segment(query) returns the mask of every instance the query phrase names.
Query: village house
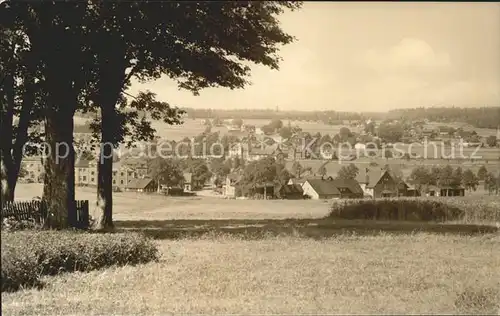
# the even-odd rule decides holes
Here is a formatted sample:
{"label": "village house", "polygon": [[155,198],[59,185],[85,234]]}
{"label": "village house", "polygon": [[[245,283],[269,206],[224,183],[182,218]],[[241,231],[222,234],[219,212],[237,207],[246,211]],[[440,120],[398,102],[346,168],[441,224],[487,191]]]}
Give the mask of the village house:
{"label": "village house", "polygon": [[273,144],[275,145],[267,146],[262,146],[262,148],[251,148],[248,153],[248,160],[253,161],[259,160],[266,157],[275,157],[275,159],[278,155],[282,155],[284,154],[279,145],[277,144]]}
{"label": "village house", "polygon": [[125,187],[125,191],[132,192],[142,192],[140,193],[149,192],[155,192],[157,189],[157,187],[154,180],[150,178],[141,178],[137,179],[131,179],[131,180]]}
{"label": "village house", "polygon": [[[143,178],[147,176],[147,167],[144,165],[133,163],[130,164],[126,161],[117,161],[113,162],[112,179],[112,183],[113,187],[117,187],[124,188],[132,179]],[[75,185],[86,186],[97,186],[98,161],[94,160],[91,161],[80,159],[75,162]]]}
{"label": "village house", "polygon": [[398,183],[388,170],[374,168],[374,169],[365,168],[360,170],[356,178],[366,196],[369,196],[373,198],[388,197],[395,197],[407,195],[407,191],[408,185],[405,183]]}
{"label": "village house", "polygon": [[331,199],[354,198],[363,198],[363,191],[358,183],[353,179],[334,179],[331,177],[326,178],[311,178],[306,180],[302,186],[303,194],[310,197],[312,199]]}
{"label": "village house", "polygon": [[426,191],[425,195],[427,196],[446,197],[465,196],[465,188],[460,186],[459,187],[443,186],[429,186]]}

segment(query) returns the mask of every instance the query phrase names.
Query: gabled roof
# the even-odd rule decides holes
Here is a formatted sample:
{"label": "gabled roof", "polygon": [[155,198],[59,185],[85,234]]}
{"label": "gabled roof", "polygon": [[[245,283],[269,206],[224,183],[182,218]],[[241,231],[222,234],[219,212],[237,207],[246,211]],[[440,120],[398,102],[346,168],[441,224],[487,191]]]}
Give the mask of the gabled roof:
{"label": "gabled roof", "polygon": [[361,187],[357,181],[353,179],[332,179],[332,176],[327,178],[311,178],[305,179],[313,188],[318,194],[322,195],[326,195],[339,194],[341,193],[339,189],[348,189],[351,193],[363,195],[363,191]]}
{"label": "gabled roof", "polygon": [[[328,160],[327,161],[321,160],[298,160],[303,169],[311,168],[313,173],[317,172],[321,166],[324,166],[327,172],[327,175],[335,178],[338,172],[342,167],[346,166],[346,164],[341,164],[336,161]],[[297,161],[285,161],[285,168],[289,171],[293,171],[293,164]]]}
{"label": "gabled roof", "polygon": [[340,195],[340,192],[336,186],[333,181],[329,180],[319,179],[308,179],[306,182],[315,190],[318,195]]}
{"label": "gabled roof", "polygon": [[359,194],[363,194],[363,191],[361,187],[357,181],[353,179],[336,179],[332,181],[337,188],[344,188],[349,189],[352,193]]}
{"label": "gabled roof", "polygon": [[138,179],[133,179],[128,183],[126,187],[130,189],[143,189],[147,187],[153,180],[150,178],[140,178]]}
{"label": "gabled roof", "polygon": [[302,194],[303,192],[302,186],[299,184],[292,184],[290,185],[286,185],[282,187],[282,193],[287,194]]}
{"label": "gabled roof", "polygon": [[[366,184],[366,187],[371,188],[376,186],[377,184],[387,171],[378,168],[368,169],[368,172],[365,167],[364,169],[360,169],[358,174],[356,178],[357,181],[362,184]],[[367,176],[368,174],[368,178],[369,182],[366,181]]]}
{"label": "gabled roof", "polygon": [[293,178],[289,179],[291,180],[293,184],[301,185],[307,181],[307,178]]}

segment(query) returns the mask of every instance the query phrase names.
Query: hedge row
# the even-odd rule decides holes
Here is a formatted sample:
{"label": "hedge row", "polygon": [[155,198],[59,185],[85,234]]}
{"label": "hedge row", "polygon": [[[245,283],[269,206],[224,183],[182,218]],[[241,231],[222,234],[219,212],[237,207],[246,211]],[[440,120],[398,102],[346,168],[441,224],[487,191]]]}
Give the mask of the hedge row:
{"label": "hedge row", "polygon": [[1,236],[2,240],[1,253],[1,275],[2,291],[14,291],[24,287],[30,287],[39,285],[41,276],[74,271],[89,271],[115,265],[133,265],[159,260],[159,253],[157,247],[150,239],[136,233],[97,234],[81,232],[66,231],[62,232],[50,231],[26,231],[6,232],[2,231]]}
{"label": "hedge row", "polygon": [[466,223],[483,222],[489,222],[494,223],[500,221],[500,204],[493,201],[469,200],[462,198],[422,198],[392,198],[343,200],[334,202],[331,207],[329,216],[330,218],[349,219],[395,220],[437,222],[458,221]]}

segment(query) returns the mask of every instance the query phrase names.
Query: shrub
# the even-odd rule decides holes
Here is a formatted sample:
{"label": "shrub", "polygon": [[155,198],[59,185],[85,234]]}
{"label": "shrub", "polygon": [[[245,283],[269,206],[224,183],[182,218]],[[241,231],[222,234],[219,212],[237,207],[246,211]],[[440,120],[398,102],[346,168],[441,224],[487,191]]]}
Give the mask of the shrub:
{"label": "shrub", "polygon": [[368,199],[346,200],[335,202],[332,206],[328,217],[346,219],[398,220],[417,221],[435,222],[458,221],[467,223],[478,222],[495,222],[500,221],[500,208],[493,202],[470,201],[465,199],[455,198],[385,198],[381,199]]}
{"label": "shrub", "polygon": [[17,219],[13,217],[3,218],[1,225],[1,230],[3,231],[7,231],[28,230],[39,229],[41,228],[41,224],[37,223],[36,221],[32,219],[28,220],[17,220]]}
{"label": "shrub", "polygon": [[1,251],[2,257],[2,291],[12,291],[24,287],[32,286],[38,283],[41,276],[46,275],[53,275],[64,272],[79,271],[85,272],[115,265],[141,264],[158,260],[159,252],[152,240],[135,233],[118,233],[100,234],[71,231],[58,232],[54,231],[19,231],[17,232],[2,232],[2,247]]}

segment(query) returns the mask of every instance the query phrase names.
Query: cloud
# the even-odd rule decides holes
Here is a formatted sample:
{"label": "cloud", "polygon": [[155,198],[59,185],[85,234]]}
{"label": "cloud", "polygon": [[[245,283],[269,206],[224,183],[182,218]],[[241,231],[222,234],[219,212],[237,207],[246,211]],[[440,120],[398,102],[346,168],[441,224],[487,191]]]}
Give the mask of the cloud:
{"label": "cloud", "polygon": [[450,56],[444,52],[437,52],[426,42],[422,40],[413,38],[404,38],[397,45],[383,49],[373,48],[367,51],[364,57],[364,61],[367,66],[378,71],[385,72],[403,72],[407,71],[416,72],[445,69],[451,66]]}

